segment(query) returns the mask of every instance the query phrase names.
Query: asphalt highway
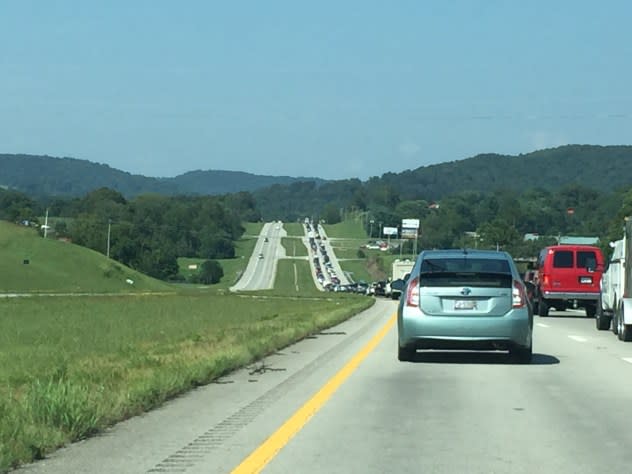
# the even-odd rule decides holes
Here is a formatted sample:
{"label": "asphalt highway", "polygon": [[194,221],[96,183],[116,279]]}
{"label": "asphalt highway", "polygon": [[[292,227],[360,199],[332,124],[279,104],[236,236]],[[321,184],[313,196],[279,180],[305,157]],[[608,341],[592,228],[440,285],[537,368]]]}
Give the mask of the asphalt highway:
{"label": "asphalt highway", "polygon": [[247,266],[240,278],[235,285],[230,288],[231,291],[246,291],[270,289],[274,287],[274,280],[276,275],[277,259],[285,257],[285,249],[281,243],[281,238],[287,235],[281,223],[273,222],[269,223],[265,223],[259,235],[253,252],[250,258]]}
{"label": "asphalt highway", "polygon": [[172,401],[151,413],[123,422],[99,436],[71,446],[20,470],[29,473],[234,473],[250,472],[283,473],[380,473],[403,472],[438,473],[632,473],[632,371],[632,344],[619,342],[610,331],[596,331],[594,322],[578,311],[554,312],[547,318],[535,317],[533,364],[513,364],[503,352],[419,352],[414,362],[400,363],[396,356],[395,302],[379,298],[374,307],[336,327],[287,348],[254,365]]}

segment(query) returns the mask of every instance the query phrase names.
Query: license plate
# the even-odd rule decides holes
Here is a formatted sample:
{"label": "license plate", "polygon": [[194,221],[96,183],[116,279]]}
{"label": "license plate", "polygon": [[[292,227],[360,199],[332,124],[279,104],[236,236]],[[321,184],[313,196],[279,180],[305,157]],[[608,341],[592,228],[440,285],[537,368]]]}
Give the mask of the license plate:
{"label": "license plate", "polygon": [[592,277],[580,277],[580,283],[585,284],[592,284]]}
{"label": "license plate", "polygon": [[477,301],[473,300],[456,300],[454,305],[454,309],[457,310],[468,310],[477,309]]}

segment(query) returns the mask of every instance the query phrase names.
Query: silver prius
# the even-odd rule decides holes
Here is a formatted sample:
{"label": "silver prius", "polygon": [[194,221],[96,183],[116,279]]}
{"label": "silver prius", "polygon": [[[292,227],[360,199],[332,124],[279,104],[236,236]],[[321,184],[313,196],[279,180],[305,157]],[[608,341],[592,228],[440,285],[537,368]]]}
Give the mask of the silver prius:
{"label": "silver prius", "polygon": [[533,317],[532,310],[527,298],[526,287],[510,255],[506,252],[461,249],[424,251],[419,255],[407,281],[398,280],[392,283],[402,289],[398,310],[398,357],[400,361],[409,361],[414,359],[417,349],[466,350],[507,350],[519,363],[530,363],[532,355],[532,339]]}

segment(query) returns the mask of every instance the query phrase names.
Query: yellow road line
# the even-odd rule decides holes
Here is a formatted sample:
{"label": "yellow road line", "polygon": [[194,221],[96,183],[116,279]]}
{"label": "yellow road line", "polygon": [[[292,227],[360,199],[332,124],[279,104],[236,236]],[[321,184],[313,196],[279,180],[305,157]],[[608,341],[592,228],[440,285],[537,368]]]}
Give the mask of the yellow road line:
{"label": "yellow road line", "polygon": [[307,402],[298,410],[273,434],[233,470],[232,474],[258,473],[269,463],[324,405],[335,392],[357,368],[360,364],[378,345],[396,322],[396,315],[392,315],[388,321],[372,339],[335,375]]}

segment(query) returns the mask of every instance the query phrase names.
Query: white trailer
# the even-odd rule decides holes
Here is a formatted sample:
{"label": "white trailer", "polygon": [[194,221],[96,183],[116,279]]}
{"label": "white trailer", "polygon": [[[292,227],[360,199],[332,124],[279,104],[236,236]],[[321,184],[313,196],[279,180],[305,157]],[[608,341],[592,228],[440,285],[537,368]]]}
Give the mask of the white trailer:
{"label": "white trailer", "polygon": [[597,306],[596,321],[596,326],[598,330],[608,330],[623,293],[625,278],[625,264],[625,238],[610,243],[613,252],[609,262],[607,270],[603,273],[600,284],[601,288],[599,301]]}
{"label": "white trailer", "polygon": [[[618,337],[621,341],[632,341],[632,265],[623,264],[623,293],[618,302],[615,308],[612,320],[612,330]],[[623,259],[626,260],[628,255],[632,255],[632,219],[627,218],[625,223],[623,251]]]}
{"label": "white trailer", "polygon": [[[400,279],[405,280],[410,273],[414,265],[414,261],[407,259],[403,260],[397,259],[393,261],[392,267],[392,271],[391,282]],[[392,299],[397,299],[401,296],[401,291],[390,288],[390,295]]]}

